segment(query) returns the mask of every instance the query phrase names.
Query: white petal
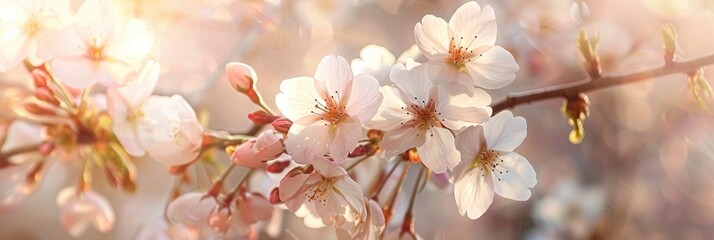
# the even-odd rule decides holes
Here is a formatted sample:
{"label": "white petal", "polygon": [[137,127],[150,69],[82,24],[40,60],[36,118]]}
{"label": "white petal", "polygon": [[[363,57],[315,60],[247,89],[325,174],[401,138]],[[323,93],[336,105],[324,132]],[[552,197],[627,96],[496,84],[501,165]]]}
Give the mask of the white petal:
{"label": "white petal", "polygon": [[345,107],[348,115],[358,117],[361,123],[366,123],[375,115],[383,98],[379,90],[379,81],[372,76],[364,74],[360,74],[354,78],[351,85],[352,89],[350,93],[349,99]]}
{"label": "white petal", "polygon": [[385,135],[380,143],[380,147],[384,149],[386,157],[390,158],[407,150],[414,147],[418,147],[424,144],[426,139],[425,134],[421,132],[418,128],[412,128],[409,127],[405,128],[401,128],[385,132]]}
{"label": "white petal", "polygon": [[421,105],[420,101],[428,101],[432,92],[434,86],[429,77],[426,65],[415,67],[408,71],[403,64],[399,63],[393,66],[390,72],[390,78],[401,91],[404,95],[402,98],[405,103],[412,103]]}
{"label": "white petal", "polygon": [[131,77],[135,76],[136,72],[133,66],[127,62],[111,59],[102,60],[99,64],[99,68],[97,68],[97,73],[98,75],[97,82],[107,87],[119,87],[123,86],[130,81]]}
{"label": "white petal", "polygon": [[75,22],[82,24],[89,25],[98,25],[105,28],[113,29],[116,23],[116,13],[112,4],[110,0],[86,0],[80,7],[77,12],[75,16]]}
{"label": "white petal", "polygon": [[378,107],[377,113],[366,125],[371,128],[387,131],[395,129],[401,126],[401,123],[406,122],[407,120],[412,118],[403,108],[407,106],[400,97],[399,89],[391,86],[383,86],[378,90],[382,93],[383,99],[382,103]]}
{"label": "white petal", "polygon": [[449,22],[449,26],[452,31],[452,35],[451,36],[458,40],[459,38],[464,37],[461,44],[464,48],[470,44],[470,48],[482,46],[493,46],[495,43],[497,35],[497,26],[493,8],[489,4],[481,8],[478,3],[472,1],[466,3],[457,9],[452,16]]}
{"label": "white petal", "polygon": [[484,135],[489,149],[506,152],[511,152],[521,144],[527,135],[527,129],[526,120],[521,117],[514,117],[512,113],[506,110],[499,113],[487,121],[484,125]]}
{"label": "white petal", "polygon": [[136,19],[132,19],[117,28],[115,37],[111,44],[106,47],[105,52],[106,56],[114,60],[125,62],[131,65],[136,65],[142,62],[148,55],[154,46],[155,34],[153,30],[146,22]]}
{"label": "white petal", "polygon": [[443,173],[454,168],[460,161],[460,155],[458,150],[456,149],[454,136],[448,129],[440,128],[430,128],[430,130],[424,133],[426,138],[425,142],[422,146],[416,147],[420,158],[426,167],[436,173]]}
{"label": "white petal", "polygon": [[322,58],[322,59],[318,65],[315,74],[315,78],[325,86],[327,93],[331,95],[336,92],[342,93],[345,86],[351,82],[353,78],[353,74],[350,66],[346,59],[341,56],[338,56],[330,54]]}
{"label": "white petal", "polygon": [[129,104],[129,105],[134,106],[141,104],[152,95],[159,78],[159,74],[161,70],[160,65],[154,61],[147,61],[137,75],[132,77],[128,83],[123,87],[117,89],[118,91]]}
{"label": "white petal", "polygon": [[284,116],[294,122],[306,117],[310,117],[317,116],[310,111],[316,110],[315,106],[316,104],[315,99],[319,99],[321,98],[316,89],[314,79],[309,77],[298,77],[289,79],[283,81],[280,86],[280,92],[276,97],[276,104],[278,108]]}
{"label": "white petal", "polygon": [[421,22],[415,25],[414,32],[416,43],[423,54],[430,59],[443,59],[448,52],[449,42],[448,29],[448,25],[445,20],[431,15],[427,15],[423,17]]}
{"label": "white petal", "polygon": [[519,201],[524,201],[529,199],[531,195],[530,188],[534,187],[537,183],[537,176],[531,164],[527,160],[526,158],[516,153],[513,153],[498,157],[504,161],[494,170],[498,172],[492,173],[492,176],[494,184],[494,191],[503,197]]}
{"label": "white petal", "polygon": [[335,188],[339,190],[334,193],[344,198],[351,208],[355,209],[360,216],[366,216],[366,210],[364,200],[364,196],[361,187],[352,179],[346,174],[342,179],[335,182]]}
{"label": "white petal", "polygon": [[475,168],[468,171],[461,178],[457,179],[454,185],[454,195],[460,214],[467,216],[471,219],[476,219],[483,215],[493,201],[494,191],[489,186],[486,181],[486,177],[482,172],[480,168]]}
{"label": "white petal", "polygon": [[284,141],[287,152],[292,156],[294,161],[298,163],[305,164],[310,163],[315,156],[322,156],[328,153],[329,149],[329,145],[335,136],[330,133],[330,128],[323,125],[316,124],[312,126],[302,127],[298,125],[293,125],[290,129],[288,136]]}
{"label": "white petal", "polygon": [[491,101],[490,97],[486,92],[481,89],[475,89],[474,95],[470,96],[465,93],[454,95],[450,95],[441,87],[439,87],[439,99],[437,108],[437,112],[441,113],[441,115],[437,116],[443,118],[443,124],[448,128],[454,130],[458,130],[464,127],[472,125],[484,123],[488,119],[491,114],[491,108],[487,106]]}
{"label": "white petal", "polygon": [[477,86],[488,89],[494,89],[501,88],[509,84],[515,80],[516,73],[519,69],[519,67],[511,53],[499,46],[495,46],[485,51],[481,56],[466,64],[466,70]]}
{"label": "white petal", "polygon": [[[462,164],[470,164],[472,160],[476,157],[480,150],[480,147],[482,143],[483,133],[483,127],[479,125],[480,126],[472,126],[468,127],[458,134],[456,135],[455,140],[457,150],[461,153]],[[456,174],[462,174],[457,172]]]}
{"label": "white petal", "polygon": [[342,120],[334,126],[328,128],[335,133],[329,134],[335,136],[329,144],[329,148],[330,156],[336,163],[340,164],[344,162],[348,155],[350,153],[359,145],[358,141],[362,138],[362,126],[359,120],[353,117],[349,117]]}
{"label": "white petal", "polygon": [[98,71],[93,65],[91,60],[84,58],[63,59],[57,58],[52,61],[51,64],[52,70],[57,79],[62,82],[73,88],[83,88],[98,82],[97,71]]}

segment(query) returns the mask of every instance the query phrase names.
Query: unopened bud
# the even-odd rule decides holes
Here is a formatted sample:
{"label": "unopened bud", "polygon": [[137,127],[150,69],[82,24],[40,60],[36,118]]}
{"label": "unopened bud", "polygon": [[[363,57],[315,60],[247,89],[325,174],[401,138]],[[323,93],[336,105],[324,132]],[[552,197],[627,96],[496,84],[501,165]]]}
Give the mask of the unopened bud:
{"label": "unopened bud", "polygon": [[37,115],[53,115],[55,114],[54,111],[50,110],[35,103],[29,102],[27,103],[25,103],[22,105],[25,110],[30,113]]}
{"label": "unopened bud", "polygon": [[675,54],[677,45],[677,34],[676,29],[673,24],[669,23],[662,26],[662,31],[664,42],[664,51],[665,51],[664,55],[665,65],[669,65],[675,62],[676,58]]}
{"label": "unopened bud", "polygon": [[49,76],[43,69],[37,68],[31,71],[33,72],[31,73],[35,87],[38,88],[46,88],[48,87],[47,82],[47,80]]}
{"label": "unopened bud", "polygon": [[249,119],[254,123],[258,125],[264,125],[269,124],[276,120],[280,118],[279,116],[275,116],[267,113],[267,112],[261,110],[257,110],[248,114],[248,119]]}
{"label": "unopened bud", "polygon": [[289,130],[293,123],[293,122],[286,118],[281,118],[274,120],[272,123],[273,128],[277,131],[281,133],[287,134]]}
{"label": "unopened bud", "polygon": [[348,154],[348,157],[352,158],[362,156],[366,154],[369,150],[369,147],[365,145],[358,145],[352,152]]}
{"label": "unopened bud", "polygon": [[584,93],[580,93],[573,97],[567,97],[564,102],[561,110],[564,116],[568,118],[568,123],[573,128],[569,136],[569,141],[574,144],[578,144],[581,143],[584,137],[584,123],[585,119],[589,116],[589,104],[590,106],[589,98]]}
{"label": "unopened bud", "polygon": [[594,79],[600,78],[602,70],[601,69],[600,59],[596,51],[598,46],[599,38],[599,34],[592,39],[590,39],[584,29],[581,29],[576,40],[576,44],[583,58],[583,63],[586,70],[591,78]]}
{"label": "unopened bud", "polygon": [[239,92],[243,93],[248,96],[251,101],[256,104],[261,104],[260,96],[255,90],[255,81],[257,81],[257,77],[255,72],[253,68],[246,64],[238,62],[231,62],[226,65],[226,74],[229,81],[235,90]]}
{"label": "unopened bud", "polygon": [[270,194],[269,201],[271,204],[278,204],[282,202],[282,201],[280,198],[279,187],[278,189],[277,187],[272,190],[271,190]]}
{"label": "unopened bud", "polygon": [[209,215],[208,220],[209,226],[214,230],[221,233],[225,232],[228,228],[231,221],[231,214],[228,208],[218,207],[213,209]]}
{"label": "unopened bud", "polygon": [[277,161],[269,165],[266,170],[268,172],[277,174],[282,172],[289,166],[291,162],[289,160],[287,161]]}
{"label": "unopened bud", "polygon": [[54,93],[47,88],[37,88],[35,91],[35,97],[40,100],[49,103],[53,105],[58,106],[60,103],[55,97]]}

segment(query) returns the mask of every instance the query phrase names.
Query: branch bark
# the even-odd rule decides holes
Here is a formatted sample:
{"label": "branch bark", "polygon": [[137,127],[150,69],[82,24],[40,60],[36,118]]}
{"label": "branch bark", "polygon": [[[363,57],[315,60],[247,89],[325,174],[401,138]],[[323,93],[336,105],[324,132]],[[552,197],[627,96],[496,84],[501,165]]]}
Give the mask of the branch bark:
{"label": "branch bark", "polygon": [[582,92],[589,92],[610,87],[638,82],[654,78],[673,74],[690,72],[702,67],[714,64],[714,52],[703,56],[685,61],[681,61],[655,68],[630,73],[622,75],[609,76],[593,79],[586,79],[575,82],[568,83],[537,89],[510,94],[504,99],[492,105],[494,115],[495,114],[506,109],[512,108],[518,105],[555,98],[564,98],[574,96]]}

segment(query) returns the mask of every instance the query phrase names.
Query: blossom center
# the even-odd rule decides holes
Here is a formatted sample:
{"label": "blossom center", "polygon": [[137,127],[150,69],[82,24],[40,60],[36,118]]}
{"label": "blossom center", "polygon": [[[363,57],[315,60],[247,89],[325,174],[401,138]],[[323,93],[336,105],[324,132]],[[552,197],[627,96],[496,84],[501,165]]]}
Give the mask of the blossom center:
{"label": "blossom center", "polygon": [[98,47],[94,45],[93,45],[88,48],[88,54],[89,58],[95,62],[98,62],[102,60],[103,56],[103,47]]}
{"label": "blossom center", "polygon": [[40,29],[40,24],[36,16],[31,16],[27,21],[25,25],[25,30],[27,31],[27,35],[30,36],[32,36],[36,34]]}
{"label": "blossom center", "polygon": [[348,116],[345,111],[345,107],[341,105],[339,93],[336,91],[333,93],[336,94],[323,99],[324,103],[319,101],[319,99],[313,99],[317,103],[313,106],[318,110],[311,111],[311,113],[319,115],[321,120],[327,121],[326,126],[335,124],[339,122],[343,119]]}
{"label": "blossom center", "polygon": [[335,178],[324,178],[323,180],[317,183],[308,189],[305,195],[308,199],[308,201],[314,201],[321,204],[326,205],[326,203],[333,191],[334,184],[336,180]]}
{"label": "blossom center", "polygon": [[471,163],[471,168],[480,168],[482,171],[482,176],[490,175],[491,174],[495,174],[498,181],[502,181],[500,176],[505,173],[509,173],[509,171],[503,168],[501,164],[505,161],[499,157],[503,155],[501,152],[493,150],[488,150],[485,144],[480,147],[480,151],[474,158]]}
{"label": "blossom center", "polygon": [[415,96],[415,100],[417,100],[417,104],[412,104],[406,107],[402,107],[403,110],[406,110],[406,114],[413,117],[410,121],[399,123],[402,125],[408,127],[414,127],[418,128],[422,133],[426,131],[430,128],[437,127],[442,127],[441,120],[437,117],[442,114],[436,110],[436,101],[430,98],[428,101],[423,100],[419,101]]}
{"label": "blossom center", "polygon": [[450,40],[448,55],[446,62],[452,65],[462,72],[466,70],[465,67],[466,63],[470,62],[480,56],[482,55],[478,52],[474,52],[474,49],[470,47],[479,36],[474,36],[470,41],[466,42],[463,37],[456,38],[452,37]]}

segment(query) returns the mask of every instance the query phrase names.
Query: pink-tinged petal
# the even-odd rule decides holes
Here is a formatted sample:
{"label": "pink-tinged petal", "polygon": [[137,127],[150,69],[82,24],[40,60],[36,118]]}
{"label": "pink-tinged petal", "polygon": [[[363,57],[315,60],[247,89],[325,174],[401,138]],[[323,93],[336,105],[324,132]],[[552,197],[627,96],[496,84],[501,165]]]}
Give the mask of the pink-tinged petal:
{"label": "pink-tinged petal", "polygon": [[[469,165],[479,152],[483,139],[483,127],[479,125],[480,126],[472,126],[468,127],[458,134],[456,135],[455,139],[456,145],[456,149],[460,152],[462,161],[460,165]],[[457,175],[462,173],[454,171]]]}
{"label": "pink-tinged petal", "polygon": [[251,66],[244,63],[238,62],[230,62],[225,66],[226,75],[231,85],[235,88],[240,90],[245,91],[253,87],[255,81],[257,81],[257,76],[254,70]]}
{"label": "pink-tinged petal", "polygon": [[371,219],[371,224],[377,227],[378,233],[376,234],[377,236],[382,232],[383,228],[385,225],[385,218],[382,209],[376,201],[370,199],[368,205],[369,203],[369,208]]}
{"label": "pink-tinged petal", "polygon": [[389,131],[400,127],[402,123],[407,121],[413,117],[408,115],[404,109],[406,105],[400,97],[399,89],[391,86],[384,86],[379,89],[384,98],[382,102],[379,106],[376,115],[368,122],[366,124],[369,128],[378,129],[385,131]]}
{"label": "pink-tinged petal", "polygon": [[147,58],[154,46],[155,34],[154,30],[144,21],[136,19],[130,19],[130,20],[116,28],[115,37],[111,43],[112,44],[107,45],[104,51],[105,56],[111,59],[128,63],[133,66],[142,62]]}
{"label": "pink-tinged petal", "polygon": [[273,130],[269,130],[260,134],[256,139],[252,149],[255,154],[263,161],[271,160],[277,158],[285,149],[283,143],[283,134]]}
{"label": "pink-tinged petal", "polygon": [[210,229],[208,223],[208,219],[211,212],[216,206],[215,200],[208,198],[203,199],[204,193],[194,192],[190,192],[182,195],[172,201],[168,206],[166,210],[166,217],[173,223],[182,225],[190,234],[201,235],[202,232]]}
{"label": "pink-tinged petal", "polygon": [[311,176],[311,174],[299,174],[292,176],[289,174],[282,179],[279,184],[279,189],[280,189],[279,193],[281,201],[287,201],[291,200],[297,196],[303,195],[304,187],[306,182]]}
{"label": "pink-tinged petal", "polygon": [[131,81],[131,78],[137,74],[133,66],[127,62],[111,59],[107,59],[100,62],[97,71],[98,76],[97,82],[107,87],[120,87],[126,85],[126,83]]}
{"label": "pink-tinged petal", "polygon": [[491,100],[490,96],[484,91],[478,88],[471,97],[464,93],[456,95],[449,95],[443,88],[439,87],[440,91],[439,95],[441,99],[438,101],[437,112],[442,113],[439,117],[443,118],[442,123],[448,128],[454,130],[460,130],[461,128],[486,122],[490,117],[492,110],[488,105],[490,104]]}
{"label": "pink-tinged petal", "polygon": [[149,155],[157,161],[167,166],[173,166],[185,164],[195,159],[200,151],[198,151],[203,139],[203,129],[193,109],[184,98],[179,95],[175,95],[170,97],[151,96],[146,103],[145,119],[146,118],[151,120],[150,127],[151,144],[147,148]]}
{"label": "pink-tinged petal", "polygon": [[312,163],[312,165],[319,174],[325,178],[340,177],[348,174],[343,167],[335,162],[331,161],[324,157],[316,157]]}
{"label": "pink-tinged petal", "polygon": [[431,15],[427,15],[423,17],[421,22],[415,25],[414,32],[416,43],[423,54],[429,59],[444,59],[448,53],[449,43],[448,29],[449,27],[445,20]]}
{"label": "pink-tinged petal", "polygon": [[284,142],[286,151],[292,156],[294,161],[301,164],[307,164],[311,162],[315,156],[322,156],[328,153],[330,148],[329,144],[331,144],[334,137],[333,133],[331,133],[330,128],[323,125],[315,125],[306,127],[302,127],[298,125],[293,125],[290,129],[288,136]]}
{"label": "pink-tinged petal", "polygon": [[[144,155],[149,144],[150,137],[147,131],[142,127],[141,123],[129,121],[125,118],[113,118],[113,130],[117,138],[129,155],[140,157]],[[112,110],[116,110],[118,109],[111,104],[110,103],[109,107],[114,109]]]}
{"label": "pink-tinged petal", "polygon": [[344,175],[341,179],[335,182],[335,188],[339,191],[335,191],[334,194],[338,195],[344,199],[350,208],[354,209],[359,216],[357,217],[362,217],[366,216],[366,212],[363,192],[362,189],[358,183],[351,179],[348,175]]}
{"label": "pink-tinged petal", "polygon": [[55,77],[60,81],[74,88],[84,88],[98,82],[97,70],[94,66],[92,61],[87,58],[72,58],[68,59],[60,58],[56,58],[51,63],[52,70]]}
{"label": "pink-tinged petal", "polygon": [[430,128],[425,134],[425,141],[423,145],[417,147],[417,151],[422,162],[429,169],[436,173],[443,173],[454,168],[461,161],[459,152],[456,148],[453,134],[448,129],[440,128]]}
{"label": "pink-tinged petal", "polygon": [[246,196],[246,200],[240,203],[238,207],[238,211],[242,216],[244,221],[251,224],[257,221],[267,221],[272,217],[274,208],[266,198],[261,195],[251,193]]}
{"label": "pink-tinged petal", "polygon": [[468,170],[461,178],[457,179],[454,185],[454,192],[455,200],[461,215],[465,215],[471,219],[476,219],[483,215],[493,201],[494,191],[491,189],[486,181],[487,178],[480,168],[473,168],[475,169]]}
{"label": "pink-tinged petal", "polygon": [[360,122],[365,123],[369,121],[376,113],[382,101],[383,97],[379,90],[379,82],[372,76],[365,74],[361,74],[356,76],[352,82],[352,87],[348,101],[345,107],[345,111],[351,116],[359,118]]}
{"label": "pink-tinged petal", "polygon": [[330,156],[336,163],[340,164],[344,162],[349,154],[359,145],[359,141],[362,137],[362,124],[356,117],[348,117],[338,122],[335,127],[330,127],[329,131],[334,132],[334,133],[329,134],[334,136],[332,142],[328,143]]}
{"label": "pink-tinged petal", "polygon": [[75,187],[64,188],[58,195],[57,202],[61,210],[60,217],[60,221],[65,229],[72,235],[76,237],[82,234],[86,228],[91,223],[99,232],[106,233],[113,228],[115,221],[114,211],[106,198],[92,191],[86,191],[78,195]]}
{"label": "pink-tinged petal", "polygon": [[75,22],[86,25],[97,25],[104,28],[111,29],[115,28],[116,20],[116,13],[112,4],[110,0],[86,0],[80,7],[77,12],[75,16]]}
{"label": "pink-tinged petal", "polygon": [[116,89],[132,108],[139,106],[149,98],[152,94],[158,81],[161,69],[160,65],[156,62],[152,60],[146,62],[137,75],[131,77],[129,81],[122,87]]}
{"label": "pink-tinged petal", "polygon": [[251,140],[240,145],[236,148],[234,152],[231,156],[231,160],[236,164],[244,167],[251,168],[256,168],[266,166],[259,156],[257,156],[253,150],[255,144],[255,140]]}
{"label": "pink-tinged petal", "polygon": [[408,71],[403,64],[400,63],[393,66],[390,72],[390,78],[395,85],[401,90],[404,95],[402,98],[405,103],[423,105],[422,101],[428,101],[433,90],[435,90],[434,86],[429,77],[426,65],[415,67]]}
{"label": "pink-tinged petal", "polygon": [[[294,122],[306,118],[315,120],[319,120],[319,118],[315,119],[316,114],[312,113],[319,110],[315,108],[316,103],[316,99],[321,99],[320,95],[317,91],[314,83],[315,79],[308,77],[297,77],[289,79],[283,81],[280,86],[280,92],[276,97],[276,104],[281,113],[287,118]],[[307,125],[315,122],[312,121],[301,121],[300,124]]]}
{"label": "pink-tinged petal", "polygon": [[451,36],[457,39],[463,38],[461,45],[465,47],[469,45],[473,47],[486,46],[493,46],[495,43],[497,35],[497,27],[494,10],[489,4],[481,8],[478,3],[472,1],[466,3],[457,9],[452,16],[449,22],[449,26],[451,31]]}
{"label": "pink-tinged petal", "polygon": [[512,153],[498,157],[504,162],[500,162],[500,167],[496,168],[492,174],[495,192],[499,195],[507,198],[519,201],[525,201],[529,199],[531,195],[531,192],[529,188],[533,188],[537,183],[537,175],[531,164],[527,160],[526,158],[516,153]]}
{"label": "pink-tinged petal", "polygon": [[483,52],[482,56],[475,58],[473,61],[466,63],[465,67],[467,72],[477,86],[487,89],[495,89],[504,87],[514,81],[519,67],[511,53],[499,46],[495,46],[484,52]]}
{"label": "pink-tinged petal", "polygon": [[417,128],[405,127],[385,132],[385,134],[379,146],[385,150],[385,155],[388,159],[411,148],[416,147],[422,146],[426,140],[425,133],[423,133]]}
{"label": "pink-tinged petal", "polygon": [[[322,58],[317,67],[314,78],[318,81],[325,87],[327,94],[334,95],[336,91],[340,94],[349,94],[343,92],[346,86],[351,82],[354,77],[350,66],[346,59],[341,56],[331,54]],[[344,97],[344,95],[340,95],[340,97]],[[304,91],[302,88],[300,91]]]}
{"label": "pink-tinged petal", "polygon": [[88,51],[88,47],[86,42],[75,33],[75,27],[69,26],[62,29],[52,33],[51,38],[48,38],[45,42],[48,48],[55,57],[55,58],[66,59],[81,57],[85,57]]}
{"label": "pink-tinged petal", "polygon": [[484,135],[489,149],[506,152],[511,152],[523,142],[527,134],[527,127],[526,120],[521,117],[514,117],[510,111],[502,111],[487,121],[484,125]]}

